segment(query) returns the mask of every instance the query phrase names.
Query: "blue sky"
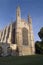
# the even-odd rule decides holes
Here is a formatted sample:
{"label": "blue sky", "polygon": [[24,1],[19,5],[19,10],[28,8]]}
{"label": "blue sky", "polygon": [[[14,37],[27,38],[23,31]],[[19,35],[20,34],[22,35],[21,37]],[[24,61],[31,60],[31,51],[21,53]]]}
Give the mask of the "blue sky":
{"label": "blue sky", "polygon": [[6,25],[10,24],[12,20],[15,21],[16,19],[16,8],[19,4],[20,5],[21,11],[21,17],[27,20],[28,13],[31,17],[32,19],[33,30],[34,34],[34,39],[35,41],[40,40],[38,36],[38,33],[40,29],[43,25],[43,0],[0,0],[0,29],[3,29]]}

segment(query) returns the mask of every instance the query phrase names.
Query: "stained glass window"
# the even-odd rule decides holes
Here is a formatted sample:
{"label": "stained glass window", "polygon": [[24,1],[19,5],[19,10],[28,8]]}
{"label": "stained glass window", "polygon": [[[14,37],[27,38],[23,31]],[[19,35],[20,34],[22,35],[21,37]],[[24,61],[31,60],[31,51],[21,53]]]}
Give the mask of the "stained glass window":
{"label": "stained glass window", "polygon": [[28,30],[25,28],[23,28],[22,31],[22,35],[23,41],[23,45],[28,45]]}

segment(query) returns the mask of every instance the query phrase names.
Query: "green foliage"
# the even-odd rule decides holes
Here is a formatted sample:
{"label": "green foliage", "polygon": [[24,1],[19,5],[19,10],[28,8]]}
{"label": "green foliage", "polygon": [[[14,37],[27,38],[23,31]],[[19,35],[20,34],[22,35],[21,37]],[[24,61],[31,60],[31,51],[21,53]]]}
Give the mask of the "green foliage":
{"label": "green foliage", "polygon": [[41,54],[43,54],[43,41],[37,41],[35,44],[36,53]]}
{"label": "green foliage", "polygon": [[40,37],[41,41],[36,41],[35,45],[36,53],[41,54],[43,54],[43,26],[38,33],[39,37]]}
{"label": "green foliage", "polygon": [[43,26],[38,33],[39,36],[42,41],[43,41]]}

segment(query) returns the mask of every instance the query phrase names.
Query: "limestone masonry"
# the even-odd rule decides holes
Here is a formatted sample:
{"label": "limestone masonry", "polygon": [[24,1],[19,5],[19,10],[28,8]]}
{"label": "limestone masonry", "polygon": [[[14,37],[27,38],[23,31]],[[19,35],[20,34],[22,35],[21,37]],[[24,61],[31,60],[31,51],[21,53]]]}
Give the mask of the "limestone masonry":
{"label": "limestone masonry", "polygon": [[11,55],[18,56],[31,55],[35,54],[35,48],[34,43],[34,39],[32,27],[32,20],[30,16],[28,14],[28,21],[26,21],[23,19],[21,19],[21,14],[20,7],[18,5],[16,12],[16,21],[12,22],[9,26],[7,26],[2,30],[4,31],[0,31],[0,48],[1,50],[0,51],[2,51],[1,54],[3,56]]}

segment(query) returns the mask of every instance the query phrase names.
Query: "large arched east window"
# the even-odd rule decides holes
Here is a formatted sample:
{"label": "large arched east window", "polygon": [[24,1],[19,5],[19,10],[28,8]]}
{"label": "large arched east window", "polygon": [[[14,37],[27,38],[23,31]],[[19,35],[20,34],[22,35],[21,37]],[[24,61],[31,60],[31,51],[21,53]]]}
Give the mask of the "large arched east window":
{"label": "large arched east window", "polygon": [[25,28],[23,28],[22,31],[22,33],[23,45],[28,45],[28,30]]}

